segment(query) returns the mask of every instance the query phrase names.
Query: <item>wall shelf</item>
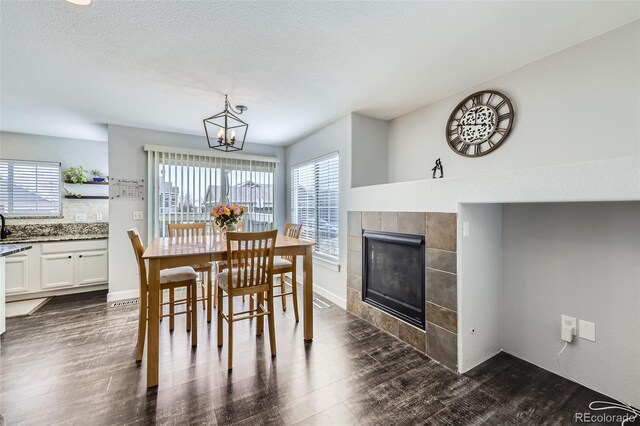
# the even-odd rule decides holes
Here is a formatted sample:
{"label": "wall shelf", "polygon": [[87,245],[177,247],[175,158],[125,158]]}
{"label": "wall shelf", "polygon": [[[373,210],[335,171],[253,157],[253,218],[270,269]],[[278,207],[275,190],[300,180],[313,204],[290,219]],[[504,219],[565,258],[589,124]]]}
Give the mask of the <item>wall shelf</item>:
{"label": "wall shelf", "polygon": [[69,199],[83,200],[84,199],[109,199],[109,196],[96,196],[90,195],[78,197],[71,195],[65,195],[64,198]]}
{"label": "wall shelf", "polygon": [[101,182],[89,181],[82,183],[76,183],[68,181],[64,181],[64,184],[79,185],[109,185],[109,182],[107,181]]}

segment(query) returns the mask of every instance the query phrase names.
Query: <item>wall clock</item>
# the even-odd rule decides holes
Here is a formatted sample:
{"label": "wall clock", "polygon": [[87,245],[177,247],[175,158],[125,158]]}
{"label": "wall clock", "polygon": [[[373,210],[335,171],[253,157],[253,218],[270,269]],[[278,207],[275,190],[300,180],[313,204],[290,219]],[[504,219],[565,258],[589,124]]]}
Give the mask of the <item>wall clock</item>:
{"label": "wall clock", "polygon": [[480,157],[493,151],[504,143],[513,125],[515,113],[511,102],[505,95],[497,91],[487,90],[474,93],[458,104],[449,117],[446,130],[446,136],[449,147],[457,153],[467,157]]}

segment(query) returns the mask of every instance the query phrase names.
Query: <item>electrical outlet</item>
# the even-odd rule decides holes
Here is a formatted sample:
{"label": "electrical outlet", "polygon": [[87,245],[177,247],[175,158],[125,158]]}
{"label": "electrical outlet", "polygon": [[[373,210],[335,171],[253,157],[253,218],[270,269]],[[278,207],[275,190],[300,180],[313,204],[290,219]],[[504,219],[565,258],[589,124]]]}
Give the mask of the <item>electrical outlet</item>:
{"label": "electrical outlet", "polygon": [[596,341],[595,328],[595,323],[590,322],[582,320],[579,320],[579,337],[590,341],[595,342]]}
{"label": "electrical outlet", "polygon": [[99,221],[103,221],[103,214],[101,213],[97,213],[96,216],[96,220]]}
{"label": "electrical outlet", "polygon": [[142,220],[144,219],[143,215],[143,211],[133,211],[132,217],[133,215],[133,220]]}
{"label": "electrical outlet", "polygon": [[[576,326],[576,317],[570,317],[565,315],[561,315],[561,339],[568,342],[571,342],[576,334],[577,327]],[[565,329],[573,327],[573,332],[569,335],[567,335]]]}
{"label": "electrical outlet", "polygon": [[87,218],[86,214],[78,213],[76,213],[74,218],[75,222],[86,222]]}
{"label": "electrical outlet", "polygon": [[468,221],[464,221],[466,222],[463,222],[463,236],[465,237],[469,237],[470,233],[470,225]]}

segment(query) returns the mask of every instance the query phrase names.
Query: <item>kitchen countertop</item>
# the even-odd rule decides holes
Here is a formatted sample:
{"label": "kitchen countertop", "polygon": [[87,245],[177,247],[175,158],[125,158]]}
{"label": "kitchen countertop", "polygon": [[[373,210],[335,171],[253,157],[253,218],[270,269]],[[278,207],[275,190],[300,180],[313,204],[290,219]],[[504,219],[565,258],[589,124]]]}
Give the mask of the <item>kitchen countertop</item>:
{"label": "kitchen countertop", "polygon": [[79,234],[75,235],[58,235],[36,236],[31,236],[26,238],[16,239],[8,239],[0,241],[0,250],[7,245],[14,245],[24,243],[39,243],[52,242],[71,241],[88,240],[107,239],[109,235],[103,234]]}
{"label": "kitchen countertop", "polygon": [[5,245],[0,245],[0,257],[8,256],[22,251],[28,250],[32,248],[32,245],[28,244],[7,244]]}

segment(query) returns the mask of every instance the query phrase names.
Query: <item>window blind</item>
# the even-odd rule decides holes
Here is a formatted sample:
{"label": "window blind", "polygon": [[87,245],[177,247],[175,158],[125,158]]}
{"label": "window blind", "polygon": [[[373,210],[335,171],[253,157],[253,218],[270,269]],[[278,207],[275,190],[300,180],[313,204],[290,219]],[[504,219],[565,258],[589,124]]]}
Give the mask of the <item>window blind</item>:
{"label": "window blind", "polygon": [[339,256],[339,243],[338,239],[339,221],[339,157],[336,153],[321,159],[292,168],[291,175],[291,213],[292,221],[303,225],[301,233],[302,238],[315,241],[314,252],[331,260],[337,261]]}
{"label": "window blind", "polygon": [[274,175],[276,162],[267,159],[230,157],[228,158],[188,151],[183,152],[145,147],[148,153],[149,179],[148,191],[149,209],[149,238],[168,236],[168,223],[212,223],[210,213],[213,207],[222,203],[234,203],[248,208],[243,218],[246,231],[259,231],[274,228]]}
{"label": "window blind", "polygon": [[0,159],[0,212],[9,216],[44,216],[61,214],[61,168],[60,163]]}

